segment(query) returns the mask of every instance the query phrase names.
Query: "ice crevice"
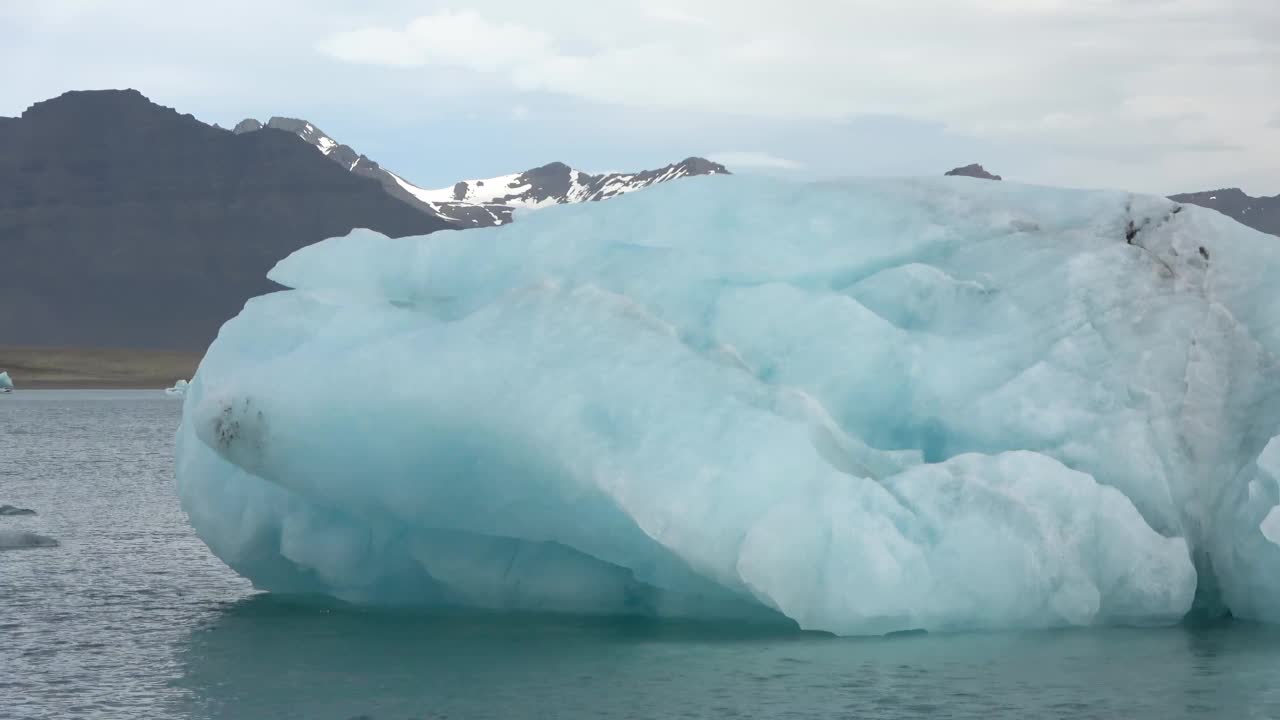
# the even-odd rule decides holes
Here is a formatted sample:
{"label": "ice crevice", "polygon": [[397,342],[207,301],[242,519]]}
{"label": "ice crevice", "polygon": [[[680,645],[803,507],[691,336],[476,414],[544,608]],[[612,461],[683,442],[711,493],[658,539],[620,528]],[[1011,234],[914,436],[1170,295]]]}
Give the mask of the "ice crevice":
{"label": "ice crevice", "polygon": [[187,392],[177,450],[178,493],[196,531],[217,555],[265,590],[322,593],[355,603],[782,621],[842,634],[1178,621],[1196,605],[1268,622],[1280,612],[1280,552],[1271,513],[1280,500],[1280,378],[1277,374],[1280,250],[1271,239],[1213,213],[1141,196],[944,179],[807,184],[718,176],[657,187],[605,203],[553,208],[506,227],[392,240],[363,230],[303,249],[278,264],[270,277],[290,289],[252,300],[219,334]]}

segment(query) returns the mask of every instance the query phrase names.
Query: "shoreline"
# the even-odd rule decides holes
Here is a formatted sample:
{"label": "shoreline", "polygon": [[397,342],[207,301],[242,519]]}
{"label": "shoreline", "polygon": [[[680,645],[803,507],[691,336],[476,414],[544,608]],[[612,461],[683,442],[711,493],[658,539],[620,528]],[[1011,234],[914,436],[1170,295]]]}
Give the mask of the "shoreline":
{"label": "shoreline", "polygon": [[191,379],[203,355],[202,351],[155,349],[83,347],[0,346],[0,370],[8,371],[15,385],[15,391],[49,389],[72,390],[101,390],[150,389],[161,390],[173,386],[178,379]]}
{"label": "shoreline", "polygon": [[31,391],[60,390],[100,390],[104,391],[117,390],[150,390],[161,391],[172,387],[172,383],[161,385],[145,383],[124,383],[114,384],[72,381],[33,381],[14,388],[13,394]]}

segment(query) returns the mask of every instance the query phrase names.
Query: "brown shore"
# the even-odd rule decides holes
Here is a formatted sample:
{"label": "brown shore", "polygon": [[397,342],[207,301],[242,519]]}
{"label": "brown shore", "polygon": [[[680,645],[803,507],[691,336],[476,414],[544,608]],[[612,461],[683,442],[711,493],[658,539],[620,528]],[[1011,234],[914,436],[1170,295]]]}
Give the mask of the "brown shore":
{"label": "brown shore", "polygon": [[0,370],[8,371],[17,389],[141,389],[170,387],[179,379],[191,379],[203,353],[194,351],[83,347],[0,346]]}

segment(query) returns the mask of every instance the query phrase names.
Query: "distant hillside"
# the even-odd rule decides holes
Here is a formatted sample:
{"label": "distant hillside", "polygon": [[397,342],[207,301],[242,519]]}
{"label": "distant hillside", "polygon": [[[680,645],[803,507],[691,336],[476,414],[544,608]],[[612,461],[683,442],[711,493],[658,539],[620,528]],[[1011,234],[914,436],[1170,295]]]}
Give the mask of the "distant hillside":
{"label": "distant hillside", "polygon": [[173,348],[203,348],[223,322],[237,313],[246,299],[274,289],[264,275],[276,261],[302,246],[364,226],[395,237],[432,232],[453,226],[387,194],[377,182],[345,171],[289,132],[233,134],[152,103],[135,90],[72,92],[34,105],[17,118],[0,118],[0,341],[7,344]]}
{"label": "distant hillside", "polygon": [[35,389],[124,388],[145,388],[158,389],[172,386],[179,379],[188,379],[192,377],[203,354],[202,350],[161,350],[57,347],[19,347],[0,345],[0,369],[10,372],[19,391]]}
{"label": "distant hillside", "polygon": [[1172,200],[1198,205],[1216,210],[1260,231],[1280,236],[1280,195],[1269,197],[1251,197],[1238,188],[1216,190],[1175,195],[1171,196]]}
{"label": "distant hillside", "polygon": [[946,176],[959,176],[998,181],[1002,180],[1001,176],[990,173],[980,164],[975,163],[966,166],[955,168],[945,173]]}

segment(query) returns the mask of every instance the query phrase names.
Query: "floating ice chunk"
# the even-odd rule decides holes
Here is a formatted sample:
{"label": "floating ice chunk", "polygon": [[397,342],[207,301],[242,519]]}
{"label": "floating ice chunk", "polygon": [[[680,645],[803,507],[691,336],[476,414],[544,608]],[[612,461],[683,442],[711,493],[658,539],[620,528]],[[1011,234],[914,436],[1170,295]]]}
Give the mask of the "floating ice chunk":
{"label": "floating ice chunk", "polygon": [[0,551],[35,548],[54,547],[60,546],[58,541],[52,538],[26,531],[7,529],[0,528]]}
{"label": "floating ice chunk", "polygon": [[168,388],[164,391],[168,396],[184,397],[189,386],[188,380],[183,379],[179,379],[173,387]]}
{"label": "floating ice chunk", "polygon": [[0,517],[7,516],[27,516],[37,514],[34,510],[4,504],[0,506]]}
{"label": "floating ice chunk", "polygon": [[0,392],[8,392],[14,390],[14,384],[8,372],[0,372]]}
{"label": "floating ice chunk", "polygon": [[1280,619],[1280,550],[1263,531],[1280,499],[1280,450],[1262,451],[1279,432],[1280,248],[1268,237],[1207,211],[1140,196],[939,180],[791,184],[757,178],[716,178],[533,215],[516,226],[393,240],[363,230],[303,249],[279,263],[270,276],[291,290],[255,299],[222,330],[190,387],[178,439],[178,491],[193,525],[215,553],[263,589],[320,593],[359,603],[779,619],[838,633],[1173,622],[1198,602],[1259,619]]}

